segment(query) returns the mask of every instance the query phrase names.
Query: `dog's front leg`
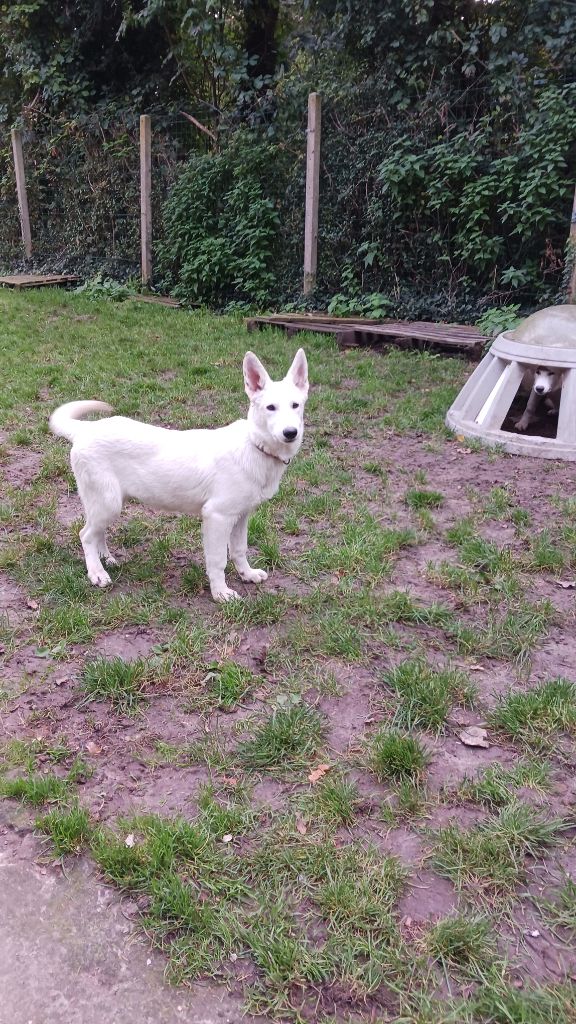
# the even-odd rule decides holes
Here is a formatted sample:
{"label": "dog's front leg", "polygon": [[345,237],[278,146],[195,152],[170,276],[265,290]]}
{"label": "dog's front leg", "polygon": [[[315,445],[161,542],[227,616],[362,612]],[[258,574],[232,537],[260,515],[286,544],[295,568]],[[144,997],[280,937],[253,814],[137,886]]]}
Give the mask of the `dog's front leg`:
{"label": "dog's front leg", "polygon": [[223,602],[240,597],[235,591],[227,587],[225,579],[225,571],[228,555],[228,547],[233,526],[234,520],[221,514],[205,513],[203,517],[203,524],[202,531],[206,569],[210,584],[211,593],[214,600],[218,602]]}
{"label": "dog's front leg", "polygon": [[267,579],[267,574],[264,570],[252,568],[249,564],[247,558],[247,541],[248,513],[239,519],[235,524],[231,533],[229,546],[230,550],[230,555],[240,576],[245,582],[260,583]]}
{"label": "dog's front leg", "polygon": [[522,416],[515,424],[516,429],[520,431],[526,430],[534,420],[536,418],[542,397],[532,390],[529,397],[525,410]]}

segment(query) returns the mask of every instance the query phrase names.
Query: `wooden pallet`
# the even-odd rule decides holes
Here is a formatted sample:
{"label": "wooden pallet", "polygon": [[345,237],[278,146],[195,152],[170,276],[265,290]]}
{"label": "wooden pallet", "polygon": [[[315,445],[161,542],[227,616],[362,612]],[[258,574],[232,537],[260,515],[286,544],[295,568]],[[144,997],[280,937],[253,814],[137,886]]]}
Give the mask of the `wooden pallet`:
{"label": "wooden pallet", "polygon": [[14,274],[0,277],[0,285],[17,289],[29,288],[65,286],[71,284],[76,284],[79,279],[76,275],[44,274]]}
{"label": "wooden pallet", "polygon": [[473,359],[479,359],[486,341],[485,337],[477,328],[461,325],[418,321],[414,322],[333,317],[320,314],[279,314],[266,317],[249,318],[246,325],[249,332],[272,326],[285,330],[289,336],[304,331],[335,334],[338,345],[343,348],[366,346],[376,347],[392,343],[401,347],[420,348],[458,353],[462,353]]}

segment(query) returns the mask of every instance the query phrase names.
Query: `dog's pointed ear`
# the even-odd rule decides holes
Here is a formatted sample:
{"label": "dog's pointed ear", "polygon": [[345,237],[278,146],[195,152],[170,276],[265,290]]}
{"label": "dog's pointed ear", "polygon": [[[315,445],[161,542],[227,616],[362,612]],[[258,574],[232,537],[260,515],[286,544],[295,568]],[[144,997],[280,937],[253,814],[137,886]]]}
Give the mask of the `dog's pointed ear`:
{"label": "dog's pointed ear", "polygon": [[306,356],[304,351],[301,347],[296,354],[287,376],[291,378],[294,384],[307,395],[309,386],[308,381],[308,368]]}
{"label": "dog's pointed ear", "polygon": [[264,389],[271,380],[265,368],[255,354],[249,351],[245,355],[243,363],[243,370],[246,394],[252,400],[256,394]]}

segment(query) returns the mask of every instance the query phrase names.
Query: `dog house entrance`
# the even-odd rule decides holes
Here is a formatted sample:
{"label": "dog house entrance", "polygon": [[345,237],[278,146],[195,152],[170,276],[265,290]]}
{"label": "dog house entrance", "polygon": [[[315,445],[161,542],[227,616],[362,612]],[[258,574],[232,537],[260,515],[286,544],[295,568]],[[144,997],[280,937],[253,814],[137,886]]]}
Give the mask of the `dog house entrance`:
{"label": "dog house entrance", "polygon": [[[544,309],[530,316],[516,328],[499,335],[460,393],[448,412],[446,422],[451,429],[467,437],[478,437],[487,443],[500,446],[509,452],[547,458],[558,458],[576,461],[576,306],[565,305]],[[517,432],[514,425],[523,415],[530,393],[521,391],[521,385],[528,377],[527,372],[540,367],[561,375],[561,389],[553,394],[559,409],[557,419],[547,415],[543,403],[534,421],[526,433]]]}

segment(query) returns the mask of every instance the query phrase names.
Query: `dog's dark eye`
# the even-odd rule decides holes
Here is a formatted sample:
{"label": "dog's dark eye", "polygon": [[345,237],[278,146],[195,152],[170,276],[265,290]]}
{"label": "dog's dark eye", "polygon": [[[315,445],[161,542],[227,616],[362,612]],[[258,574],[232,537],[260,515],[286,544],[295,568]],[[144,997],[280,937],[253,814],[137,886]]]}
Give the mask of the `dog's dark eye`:
{"label": "dog's dark eye", "polygon": [[292,408],[295,409],[299,407],[299,403],[294,402],[293,404],[292,402]]}
{"label": "dog's dark eye", "polygon": [[276,411],[276,406],[272,404],[268,405],[267,405],[266,409],[269,411]]}

